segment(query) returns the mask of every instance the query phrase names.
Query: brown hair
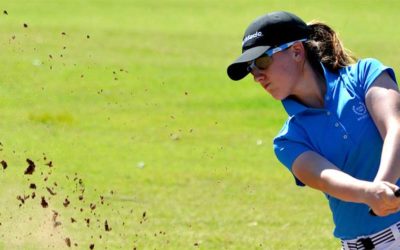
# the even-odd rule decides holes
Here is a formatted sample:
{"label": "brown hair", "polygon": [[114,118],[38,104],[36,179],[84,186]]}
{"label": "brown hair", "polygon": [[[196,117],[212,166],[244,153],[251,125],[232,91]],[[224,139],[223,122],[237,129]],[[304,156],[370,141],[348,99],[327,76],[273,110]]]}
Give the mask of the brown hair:
{"label": "brown hair", "polygon": [[331,71],[336,72],[340,69],[353,63],[357,60],[355,56],[348,50],[344,47],[337,34],[334,30],[327,25],[321,22],[317,21],[313,21],[308,24],[308,26],[311,30],[311,34],[309,40],[304,43],[308,58],[310,62],[313,67],[319,69],[320,67],[320,62]]}

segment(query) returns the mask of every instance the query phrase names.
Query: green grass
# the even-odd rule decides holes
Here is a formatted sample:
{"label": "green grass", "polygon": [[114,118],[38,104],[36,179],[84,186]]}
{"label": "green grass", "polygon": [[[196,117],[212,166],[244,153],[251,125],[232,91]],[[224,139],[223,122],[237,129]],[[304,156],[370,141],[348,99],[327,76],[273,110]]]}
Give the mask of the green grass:
{"label": "green grass", "polygon": [[[94,242],[96,249],[252,249],[339,249],[339,243],[332,235],[333,226],[330,213],[323,195],[308,188],[297,188],[290,173],[274,158],[271,141],[285,119],[283,108],[249,78],[240,83],[231,83],[225,73],[226,67],[240,52],[240,41],[244,30],[250,21],[268,11],[283,9],[295,12],[306,20],[317,19],[325,21],[338,30],[345,44],[360,57],[375,57],[399,71],[398,42],[400,38],[397,25],[400,4],[396,1],[306,1],[195,1],[191,0],[73,1],[38,1],[2,0],[0,11],[7,10],[8,15],[0,14],[1,116],[0,122],[1,160],[8,162],[8,168],[1,173],[0,249],[68,249],[64,239],[68,236],[72,242],[71,248],[86,249]],[[37,169],[32,176],[24,175],[27,157],[35,161]],[[19,207],[17,196],[34,192],[37,196]],[[84,200],[79,199],[79,177],[85,185]],[[61,226],[53,227],[53,210],[58,212]],[[42,208],[40,204],[41,195],[49,201],[49,208]],[[106,219],[112,228],[108,233],[103,227]],[[57,194],[53,196],[46,191],[46,187],[52,187]],[[67,208],[62,205],[66,197],[72,202]],[[28,189],[31,182],[38,186],[36,190]],[[54,166],[50,168],[44,164],[51,160]],[[91,212],[90,203],[96,204],[96,209]],[[88,228],[84,218],[91,219]],[[78,221],[71,223],[71,217]]]}

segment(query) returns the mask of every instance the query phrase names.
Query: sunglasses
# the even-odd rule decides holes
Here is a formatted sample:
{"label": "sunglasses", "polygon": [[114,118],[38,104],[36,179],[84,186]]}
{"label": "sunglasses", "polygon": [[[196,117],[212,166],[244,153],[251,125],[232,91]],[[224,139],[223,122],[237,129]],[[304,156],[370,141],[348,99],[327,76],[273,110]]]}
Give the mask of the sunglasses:
{"label": "sunglasses", "polygon": [[263,55],[256,59],[250,62],[249,66],[247,67],[247,71],[251,73],[254,69],[261,70],[266,70],[272,63],[272,55],[278,52],[283,51],[287,49],[297,42],[303,42],[307,40],[308,39],[300,39],[302,40],[291,41],[293,42],[286,43],[277,47],[271,48],[266,51]]}

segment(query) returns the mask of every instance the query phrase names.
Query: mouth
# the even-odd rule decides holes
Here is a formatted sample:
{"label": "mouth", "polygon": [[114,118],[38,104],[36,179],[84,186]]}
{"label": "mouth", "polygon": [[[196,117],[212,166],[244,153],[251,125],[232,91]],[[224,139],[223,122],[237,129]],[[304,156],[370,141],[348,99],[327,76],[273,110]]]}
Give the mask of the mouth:
{"label": "mouth", "polygon": [[270,85],[270,83],[263,83],[262,85],[264,89],[267,89]]}

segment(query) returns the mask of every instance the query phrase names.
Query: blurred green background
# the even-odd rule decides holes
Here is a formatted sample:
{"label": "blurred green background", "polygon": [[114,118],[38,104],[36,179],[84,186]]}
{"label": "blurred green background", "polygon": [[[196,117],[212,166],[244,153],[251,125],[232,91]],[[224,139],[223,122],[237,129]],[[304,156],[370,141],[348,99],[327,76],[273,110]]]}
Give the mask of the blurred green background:
{"label": "blurred green background", "polygon": [[[1,174],[0,249],[66,249],[70,248],[81,249],[114,249],[340,249],[340,243],[332,237],[333,226],[328,206],[322,194],[307,188],[297,188],[291,175],[274,157],[271,141],[287,117],[280,103],[275,101],[249,77],[239,83],[231,82],[226,75],[226,66],[240,54],[240,45],[244,30],[253,19],[267,12],[281,10],[294,12],[306,21],[317,19],[328,23],[338,32],[344,44],[360,58],[375,57],[399,72],[399,1],[315,1],[175,0],[41,1],[3,0],[0,4],[0,85],[0,156],[7,165]],[[35,161],[36,169],[32,175],[23,175],[27,165],[26,158]],[[45,208],[41,206],[41,197],[50,204]],[[105,220],[112,230],[106,231]],[[37,189],[28,188],[33,182]]]}

